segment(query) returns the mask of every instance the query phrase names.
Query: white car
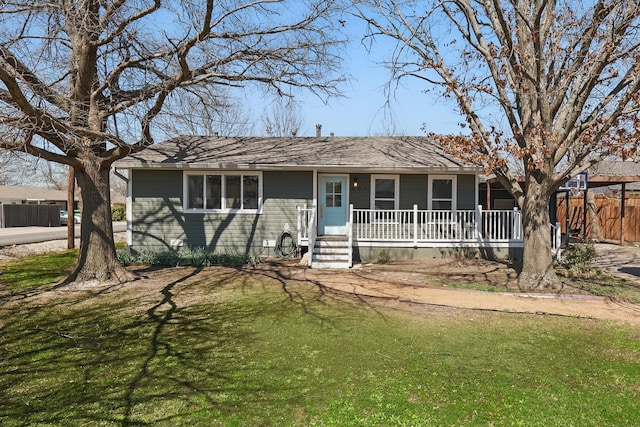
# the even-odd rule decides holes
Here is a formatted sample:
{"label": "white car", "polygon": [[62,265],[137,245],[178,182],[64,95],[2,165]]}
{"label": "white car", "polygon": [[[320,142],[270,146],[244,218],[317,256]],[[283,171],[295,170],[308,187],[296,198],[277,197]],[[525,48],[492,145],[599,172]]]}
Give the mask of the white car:
{"label": "white car", "polygon": [[[60,210],[60,224],[63,226],[68,224],[68,211],[64,210]],[[80,210],[74,210],[74,223],[77,223],[76,224],[81,222],[81,215]]]}

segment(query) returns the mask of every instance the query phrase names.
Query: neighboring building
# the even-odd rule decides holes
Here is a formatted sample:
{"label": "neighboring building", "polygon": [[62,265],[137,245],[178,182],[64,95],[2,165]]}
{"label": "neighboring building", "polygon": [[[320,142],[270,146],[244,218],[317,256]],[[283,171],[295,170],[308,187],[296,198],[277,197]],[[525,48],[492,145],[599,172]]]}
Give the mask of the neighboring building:
{"label": "neighboring building", "polygon": [[0,185],[0,203],[7,204],[56,204],[61,206],[61,209],[66,209],[67,199],[67,191],[56,190],[40,187],[10,186]]}
{"label": "neighboring building", "polygon": [[61,211],[66,211],[67,201],[67,195],[66,191],[55,190],[39,187],[11,186],[0,186],[0,228],[24,226],[59,226],[63,217]]}
{"label": "neighboring building", "polygon": [[[609,185],[602,185],[596,188],[596,192],[603,193],[610,193],[616,195],[621,195],[622,184],[616,183],[619,178],[624,177],[631,177],[633,181],[629,180],[625,181],[625,187],[626,197],[630,198],[635,197],[640,197],[640,182],[637,181],[640,179],[640,163],[632,161],[602,161],[588,170],[588,177],[605,177],[614,181]],[[605,182],[604,184],[609,184]]]}
{"label": "neighboring building", "polygon": [[155,145],[116,164],[117,169],[128,169],[129,185],[127,204],[129,248],[133,251],[149,250],[161,251],[189,247],[202,247],[219,252],[260,254],[269,253],[285,231],[290,233],[303,252],[311,248],[310,264],[314,267],[348,267],[354,262],[375,260],[383,248],[392,258],[436,257],[474,254],[517,257],[523,246],[519,212],[512,209],[486,212],[480,207],[478,194],[480,167],[461,161],[445,153],[431,137],[312,137],[258,138],[182,137]]}

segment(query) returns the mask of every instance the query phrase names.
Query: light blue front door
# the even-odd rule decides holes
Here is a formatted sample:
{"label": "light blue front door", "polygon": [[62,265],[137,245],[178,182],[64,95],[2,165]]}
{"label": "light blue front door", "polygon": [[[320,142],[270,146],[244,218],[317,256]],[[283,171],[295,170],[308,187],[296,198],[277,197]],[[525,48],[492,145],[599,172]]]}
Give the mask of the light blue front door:
{"label": "light blue front door", "polygon": [[347,177],[343,176],[320,176],[320,218],[318,231],[320,235],[327,235],[346,234],[347,208]]}

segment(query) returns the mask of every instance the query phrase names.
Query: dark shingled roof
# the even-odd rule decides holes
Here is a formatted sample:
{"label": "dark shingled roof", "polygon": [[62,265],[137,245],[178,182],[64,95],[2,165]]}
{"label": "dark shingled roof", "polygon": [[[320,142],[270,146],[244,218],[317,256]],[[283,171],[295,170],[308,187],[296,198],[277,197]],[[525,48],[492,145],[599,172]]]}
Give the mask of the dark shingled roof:
{"label": "dark shingled roof", "polygon": [[625,177],[636,176],[640,176],[640,164],[633,161],[602,161],[591,167],[588,171],[589,176]]}
{"label": "dark shingled roof", "polygon": [[607,187],[611,190],[621,190],[621,182],[626,184],[626,190],[632,191],[636,191],[640,190],[640,163],[633,161],[602,161],[592,167],[588,171],[588,179],[589,187]]}
{"label": "dark shingled roof", "polygon": [[445,153],[434,138],[426,137],[265,137],[212,137],[184,136],[160,143],[116,163],[118,168],[144,168],[144,167],[205,169],[309,169],[366,170],[385,171],[400,170],[425,171],[429,170],[454,171],[466,170],[476,172],[481,170],[478,166],[469,164]]}

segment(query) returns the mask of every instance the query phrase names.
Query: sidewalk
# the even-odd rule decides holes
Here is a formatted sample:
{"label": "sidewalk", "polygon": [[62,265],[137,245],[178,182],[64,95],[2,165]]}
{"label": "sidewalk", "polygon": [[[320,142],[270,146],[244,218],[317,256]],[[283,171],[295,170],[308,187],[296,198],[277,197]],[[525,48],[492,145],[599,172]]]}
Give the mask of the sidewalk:
{"label": "sidewalk", "polygon": [[[4,246],[43,242],[55,240],[66,240],[67,236],[67,226],[53,227],[41,227],[31,226],[29,227],[20,227],[0,228],[0,247]],[[113,222],[113,228],[114,232],[122,232],[126,230],[126,221]],[[75,236],[80,237],[80,224],[75,224]]]}

